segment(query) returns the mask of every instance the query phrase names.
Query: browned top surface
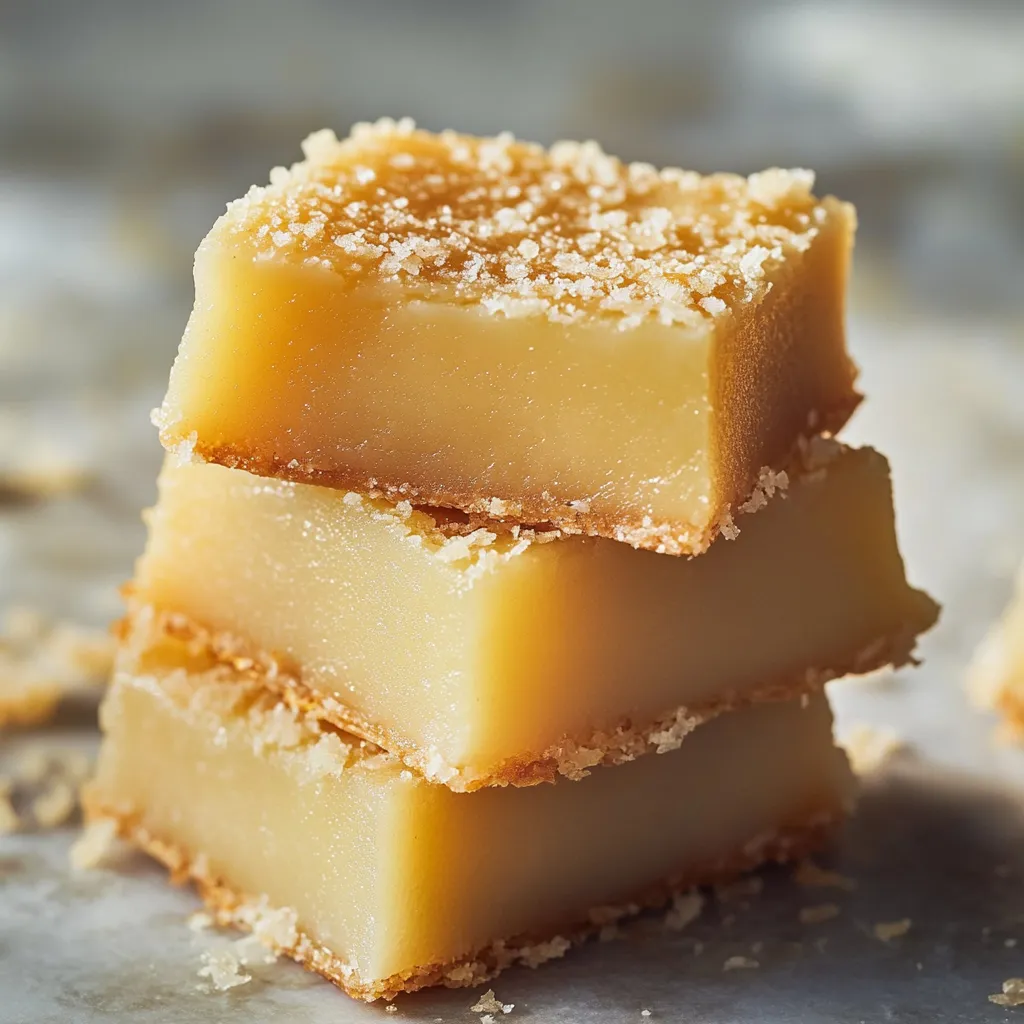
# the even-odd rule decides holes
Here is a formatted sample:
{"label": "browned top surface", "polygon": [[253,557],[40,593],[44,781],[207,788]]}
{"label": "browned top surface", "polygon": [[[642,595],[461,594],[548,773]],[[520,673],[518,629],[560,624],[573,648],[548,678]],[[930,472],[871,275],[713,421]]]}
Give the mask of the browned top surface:
{"label": "browned top surface", "polygon": [[503,135],[487,138],[416,130],[410,119],[356,125],[344,141],[325,130],[314,134],[302,145],[307,159],[289,169],[275,168],[268,187],[256,187],[229,207],[221,228],[247,237],[263,258],[281,257],[327,267],[354,283],[367,277],[397,282],[424,296],[442,287],[447,297],[511,316],[540,314],[564,323],[595,315],[611,316],[625,329],[655,316],[660,322],[698,325],[739,305],[758,301],[770,286],[773,270],[808,247],[836,204],[819,202],[812,194],[813,172],[773,169],[746,177],[729,174],[710,175],[623,161],[604,153],[595,142],[560,142],[548,149]]}

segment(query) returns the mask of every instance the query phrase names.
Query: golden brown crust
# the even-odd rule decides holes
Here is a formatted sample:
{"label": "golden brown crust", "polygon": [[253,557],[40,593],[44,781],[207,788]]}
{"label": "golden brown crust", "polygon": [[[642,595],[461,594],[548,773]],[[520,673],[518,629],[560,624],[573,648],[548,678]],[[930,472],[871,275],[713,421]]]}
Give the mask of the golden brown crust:
{"label": "golden brown crust", "polygon": [[251,680],[279,696],[292,710],[312,715],[399,756],[411,768],[432,781],[443,783],[456,792],[470,792],[484,787],[510,785],[520,787],[553,782],[560,774],[572,779],[583,778],[593,766],[622,764],[646,753],[661,753],[676,749],[690,732],[702,723],[720,715],[766,700],[785,700],[819,692],[827,681],[843,675],[869,672],[889,664],[898,666],[912,662],[917,630],[911,626],[878,639],[847,662],[772,681],[743,692],[728,692],[712,701],[671,710],[644,724],[625,722],[582,739],[566,738],[546,750],[505,761],[484,776],[444,763],[437,754],[417,748],[395,731],[380,727],[333,697],[325,697],[302,681],[299,668],[274,655],[255,650],[238,637],[209,631],[183,614],[159,610],[136,606],[118,628],[125,638],[144,609],[147,621],[141,628],[188,645],[190,652],[231,668],[241,680]]}
{"label": "golden brown crust", "polygon": [[[596,908],[587,915],[543,934],[531,934],[500,940],[455,960],[418,966],[381,980],[363,981],[352,965],[298,929],[293,944],[272,947],[334,983],[353,998],[375,1001],[437,985],[453,988],[477,985],[516,963],[535,967],[549,959],[562,956],[570,946],[581,943],[612,922],[667,903],[674,896],[700,886],[726,882],[762,864],[798,861],[824,847],[846,814],[843,808],[835,804],[806,807],[769,833],[758,835],[730,854],[699,865],[693,865],[615,905]],[[266,902],[234,890],[227,880],[209,874],[206,859],[149,832],[134,815],[101,804],[87,786],[83,796],[86,821],[112,820],[121,835],[167,867],[173,884],[192,882],[220,925],[250,929],[256,913]]]}

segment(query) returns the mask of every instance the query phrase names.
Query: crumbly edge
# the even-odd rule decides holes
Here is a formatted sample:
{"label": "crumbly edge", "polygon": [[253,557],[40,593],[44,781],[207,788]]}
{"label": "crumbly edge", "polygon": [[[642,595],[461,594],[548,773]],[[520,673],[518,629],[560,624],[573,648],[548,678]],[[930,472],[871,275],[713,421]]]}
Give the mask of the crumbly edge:
{"label": "crumbly edge", "polygon": [[643,726],[624,725],[594,734],[583,741],[567,738],[538,755],[507,760],[487,774],[475,774],[446,763],[436,751],[418,749],[392,730],[382,728],[331,696],[327,698],[302,681],[300,671],[265,652],[255,651],[231,633],[209,631],[184,614],[138,606],[119,627],[123,637],[131,635],[134,623],[144,615],[147,621],[138,627],[150,636],[168,636],[231,670],[242,680],[254,682],[280,699],[298,716],[316,718],[392,753],[428,780],[446,785],[455,792],[470,792],[484,787],[512,785],[518,787],[554,782],[559,775],[575,780],[585,777],[594,766],[622,764],[649,753],[664,753],[678,748],[689,733],[711,718],[764,701],[788,700],[819,693],[826,682],[844,675],[866,673],[890,664],[896,667],[913,662],[917,631],[911,624],[889,636],[879,637],[846,663],[826,669],[809,669],[803,675],[770,682],[741,693],[732,691],[704,704],[675,708]]}
{"label": "crumbly edge", "polygon": [[[825,846],[845,816],[845,809],[837,804],[808,808],[771,832],[761,833],[730,854],[688,868],[640,891],[634,898],[615,905],[603,905],[557,929],[495,942],[465,957],[415,967],[381,980],[367,982],[360,979],[354,966],[297,928],[292,945],[272,944],[271,948],[326,978],[354,998],[370,1002],[438,985],[450,988],[475,986],[517,963],[535,968],[547,960],[561,957],[571,947],[591,938],[611,923],[669,902],[673,897],[699,886],[725,883],[763,864],[798,862]],[[266,901],[237,891],[224,879],[211,875],[205,856],[189,854],[183,847],[148,831],[136,814],[103,805],[88,786],[82,797],[87,822],[113,820],[119,834],[168,868],[173,884],[192,882],[219,925],[251,930],[259,914],[267,912]]]}
{"label": "crumbly edge", "polygon": [[[703,554],[717,538],[734,539],[739,533],[735,518],[763,509],[776,489],[785,490],[782,480],[803,475],[807,452],[820,442],[839,450],[843,447],[830,438],[844,426],[862,399],[856,392],[832,410],[819,411],[814,422],[819,432],[798,436],[789,455],[776,467],[761,467],[744,499],[713,500],[705,523],[658,521],[646,514],[592,511],[589,499],[562,501],[545,492],[512,498],[448,489],[440,485],[415,487],[407,482],[393,483],[378,477],[353,474],[341,468],[327,470],[293,460],[284,461],[269,453],[255,453],[230,445],[208,445],[190,435],[184,457],[248,472],[252,476],[326,487],[422,508],[454,509],[475,517],[472,527],[508,531],[509,527],[534,528],[530,539],[544,539],[544,531],[558,530],[561,534],[601,537],[658,553],[684,557]],[[173,427],[157,418],[162,443],[168,451],[177,452],[183,443]]]}

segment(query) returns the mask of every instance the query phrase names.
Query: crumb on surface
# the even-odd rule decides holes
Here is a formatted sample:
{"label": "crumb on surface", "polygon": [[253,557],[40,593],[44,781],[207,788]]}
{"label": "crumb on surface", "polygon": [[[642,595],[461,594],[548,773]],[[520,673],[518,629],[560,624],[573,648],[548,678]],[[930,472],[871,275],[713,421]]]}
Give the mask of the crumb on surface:
{"label": "crumb on surface", "polygon": [[1024,1005],[1024,978],[1018,977],[1012,977],[1002,981],[1002,992],[988,996],[989,1001],[997,1005],[1010,1008]]}
{"label": "crumb on surface", "polygon": [[833,903],[824,903],[802,907],[799,912],[799,919],[801,924],[813,925],[823,923],[838,917],[841,912],[839,906]]}
{"label": "crumb on surface", "polygon": [[38,827],[45,829],[57,828],[67,822],[77,808],[77,797],[74,789],[66,781],[57,780],[32,801],[32,812]]}
{"label": "crumb on surface", "polygon": [[202,964],[197,975],[208,980],[215,991],[226,991],[252,981],[252,976],[242,971],[242,963],[236,955],[228,948],[212,951],[204,951],[201,955]]}
{"label": "crumb on surface", "polygon": [[727,958],[723,965],[722,970],[726,972],[735,970],[756,969],[760,967],[759,961],[753,958],[740,955],[735,955]]}
{"label": "crumb on surface", "polygon": [[763,878],[758,875],[750,875],[732,882],[714,887],[715,896],[720,902],[728,904],[739,902],[747,898],[759,895],[763,890]]}
{"label": "crumb on surface", "polygon": [[514,1008],[514,1004],[504,1004],[497,999],[493,990],[489,988],[477,1001],[474,1005],[470,1007],[471,1012],[477,1013],[494,1014],[510,1014]]}
{"label": "crumb on surface", "polygon": [[857,884],[855,880],[836,871],[823,868],[811,859],[804,859],[798,863],[792,875],[793,879],[798,885],[808,888],[835,888],[850,892],[855,891]]}
{"label": "crumb on surface", "polygon": [[89,870],[99,867],[113,847],[117,831],[117,825],[113,819],[105,818],[87,823],[82,833],[71,847],[69,857],[73,870]]}
{"label": "crumb on surface", "polygon": [[839,745],[845,750],[855,774],[862,775],[873,773],[883,767],[892,756],[907,749],[907,744],[904,738],[892,729],[865,724],[857,724],[845,736],[839,739]]}
{"label": "crumb on surface", "polygon": [[188,918],[186,924],[190,931],[199,932],[211,929],[215,923],[211,914],[204,910],[193,912]]}
{"label": "crumb on surface", "polygon": [[705,902],[703,895],[697,890],[674,896],[670,909],[666,913],[663,920],[664,926],[670,931],[681,931],[698,919],[703,910]]}
{"label": "crumb on surface", "polygon": [[71,693],[88,689],[106,681],[112,668],[114,641],[106,632],[92,630],[70,623],[51,620],[37,610],[22,606],[11,606],[0,619],[0,725],[35,725],[50,718],[61,698]]}
{"label": "crumb on surface", "polygon": [[901,919],[887,922],[878,922],[873,927],[873,932],[876,938],[884,942],[888,942],[893,939],[901,937],[907,934],[911,928],[913,922],[908,918]]}

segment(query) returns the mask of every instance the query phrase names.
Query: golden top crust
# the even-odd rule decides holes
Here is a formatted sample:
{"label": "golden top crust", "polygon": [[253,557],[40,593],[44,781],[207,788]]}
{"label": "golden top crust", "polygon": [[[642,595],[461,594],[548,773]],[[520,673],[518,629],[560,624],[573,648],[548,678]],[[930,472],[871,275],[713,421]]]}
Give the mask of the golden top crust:
{"label": "golden top crust", "polygon": [[852,218],[852,209],[829,198],[819,202],[811,193],[814,177],[811,171],[770,169],[747,178],[729,174],[710,175],[623,161],[605,154],[595,142],[557,142],[549,149],[502,134],[492,139],[417,130],[410,119],[356,125],[344,141],[327,130],[312,134],[303,145],[306,161],[271,172],[271,183],[230,204],[219,228],[248,239],[259,258],[283,258],[330,269],[354,285],[367,278],[398,283],[415,297],[443,297],[508,317],[542,315],[562,323],[600,315],[627,329],[650,319],[699,327],[716,317],[760,300],[772,286],[773,271],[806,249],[830,217]]}

